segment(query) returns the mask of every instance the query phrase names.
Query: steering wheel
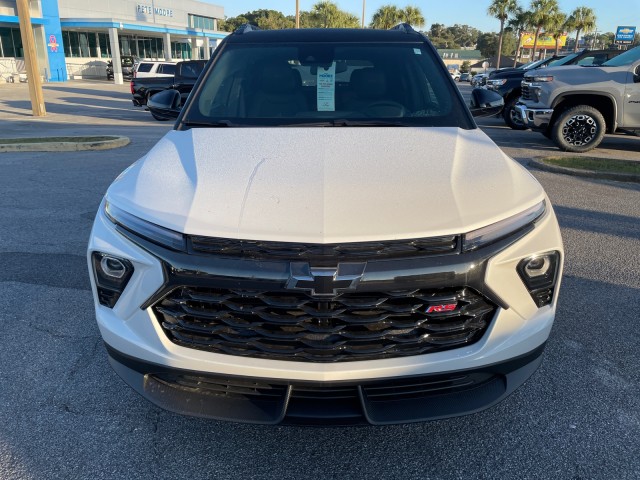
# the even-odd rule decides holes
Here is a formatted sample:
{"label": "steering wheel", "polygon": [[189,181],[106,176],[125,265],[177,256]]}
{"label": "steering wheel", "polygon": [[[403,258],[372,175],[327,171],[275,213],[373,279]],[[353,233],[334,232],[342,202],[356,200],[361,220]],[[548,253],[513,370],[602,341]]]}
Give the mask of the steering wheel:
{"label": "steering wheel", "polygon": [[[369,104],[364,108],[365,114],[372,117],[379,116],[402,117],[406,115],[407,111],[406,107],[400,103],[390,100],[379,100],[381,101],[376,101]],[[390,110],[394,113],[385,112],[381,116],[380,112],[386,109]]]}

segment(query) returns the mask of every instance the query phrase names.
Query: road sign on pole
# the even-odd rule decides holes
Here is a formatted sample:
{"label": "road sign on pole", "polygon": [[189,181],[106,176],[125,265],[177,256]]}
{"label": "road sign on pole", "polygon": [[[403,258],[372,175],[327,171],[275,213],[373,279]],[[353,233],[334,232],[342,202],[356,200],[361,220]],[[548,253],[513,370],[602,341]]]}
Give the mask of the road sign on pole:
{"label": "road sign on pole", "polygon": [[635,38],[636,28],[635,26],[618,26],[616,31],[615,42],[616,44],[625,45],[629,45],[633,43]]}

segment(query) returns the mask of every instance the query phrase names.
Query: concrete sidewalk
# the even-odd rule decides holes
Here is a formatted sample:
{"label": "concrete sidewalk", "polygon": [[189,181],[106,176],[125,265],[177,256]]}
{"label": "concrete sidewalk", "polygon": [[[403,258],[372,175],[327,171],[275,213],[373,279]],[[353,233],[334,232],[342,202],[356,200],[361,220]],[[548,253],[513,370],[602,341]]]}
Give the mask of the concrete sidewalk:
{"label": "concrete sidewalk", "polygon": [[0,137],[9,138],[43,136],[106,135],[122,135],[130,137],[134,140],[140,136],[156,140],[173,127],[173,122],[158,122],[143,108],[133,106],[129,84],[119,85],[104,81],[84,81],[45,84],[43,88],[47,115],[43,117],[33,117],[27,83],[0,83]]}

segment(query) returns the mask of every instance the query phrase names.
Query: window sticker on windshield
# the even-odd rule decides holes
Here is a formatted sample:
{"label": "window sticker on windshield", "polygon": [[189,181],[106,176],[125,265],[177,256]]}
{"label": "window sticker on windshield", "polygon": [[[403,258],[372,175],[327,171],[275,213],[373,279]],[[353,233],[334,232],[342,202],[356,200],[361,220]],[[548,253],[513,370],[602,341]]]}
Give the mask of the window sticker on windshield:
{"label": "window sticker on windshield", "polygon": [[334,61],[329,68],[318,67],[317,72],[317,111],[335,111],[335,76],[336,64]]}
{"label": "window sticker on windshield", "polygon": [[419,55],[421,55],[421,50],[418,48],[413,48],[414,54]]}

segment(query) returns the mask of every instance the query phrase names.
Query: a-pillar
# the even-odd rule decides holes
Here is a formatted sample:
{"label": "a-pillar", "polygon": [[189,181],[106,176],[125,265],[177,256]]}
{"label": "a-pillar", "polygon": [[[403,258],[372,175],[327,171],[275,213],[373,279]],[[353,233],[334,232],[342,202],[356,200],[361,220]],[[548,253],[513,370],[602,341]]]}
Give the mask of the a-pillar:
{"label": "a-pillar", "polygon": [[209,60],[210,58],[210,42],[209,37],[205,37],[203,47],[204,45],[204,60]]}
{"label": "a-pillar", "polygon": [[121,60],[119,44],[118,33],[116,28],[108,28],[110,45],[112,65],[113,67],[114,84],[123,84],[123,78]]}
{"label": "a-pillar", "polygon": [[170,33],[165,33],[164,36],[164,53],[165,59],[166,61],[170,61],[172,60],[171,47],[171,37]]}

